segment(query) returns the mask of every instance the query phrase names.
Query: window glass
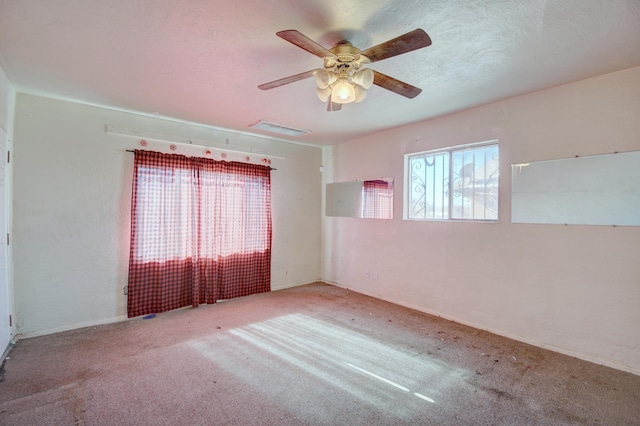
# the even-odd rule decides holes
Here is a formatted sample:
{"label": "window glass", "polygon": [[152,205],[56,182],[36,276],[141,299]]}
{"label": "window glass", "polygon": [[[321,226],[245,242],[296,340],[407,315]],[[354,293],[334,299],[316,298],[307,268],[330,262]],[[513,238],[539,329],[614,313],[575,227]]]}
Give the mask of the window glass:
{"label": "window glass", "polygon": [[498,221],[498,211],[499,152],[497,143],[490,143],[407,155],[405,160],[407,180],[405,199],[405,218],[420,220],[477,220]]}

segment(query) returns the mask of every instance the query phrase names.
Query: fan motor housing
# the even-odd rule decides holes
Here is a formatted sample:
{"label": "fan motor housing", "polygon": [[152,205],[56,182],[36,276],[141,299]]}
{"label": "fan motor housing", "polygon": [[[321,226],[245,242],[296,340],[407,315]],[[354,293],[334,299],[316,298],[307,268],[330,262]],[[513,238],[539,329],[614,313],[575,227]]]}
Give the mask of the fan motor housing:
{"label": "fan motor housing", "polygon": [[330,52],[337,56],[338,62],[351,62],[359,59],[360,55],[360,49],[356,48],[349,42],[345,41],[341,41],[332,48],[331,47]]}

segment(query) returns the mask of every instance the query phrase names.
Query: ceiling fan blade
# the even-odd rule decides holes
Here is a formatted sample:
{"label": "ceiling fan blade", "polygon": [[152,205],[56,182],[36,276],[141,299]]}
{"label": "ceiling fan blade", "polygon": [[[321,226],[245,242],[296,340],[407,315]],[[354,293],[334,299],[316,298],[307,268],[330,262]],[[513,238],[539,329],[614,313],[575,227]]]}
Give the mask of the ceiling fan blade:
{"label": "ceiling fan blade", "polygon": [[286,30],[275,33],[276,35],[293,44],[317,56],[322,58],[327,57],[335,57],[335,55],[331,52],[319,44],[304,35],[296,30]]}
{"label": "ceiling fan blade", "polygon": [[277,80],[263,84],[258,86],[259,89],[264,90],[268,90],[308,78],[314,75],[316,69],[304,72]]}
{"label": "ceiling fan blade", "polygon": [[373,84],[381,87],[411,99],[415,97],[421,93],[422,89],[416,87],[376,71],[372,70],[374,73],[374,79]]}
{"label": "ceiling fan blade", "polygon": [[378,61],[405,53],[425,47],[429,46],[433,43],[430,38],[424,30],[420,29],[417,29],[410,32],[360,52],[360,53],[368,58],[372,62]]}
{"label": "ceiling fan blade", "polygon": [[332,102],[330,98],[328,101],[327,107],[327,111],[329,112],[340,111],[342,108],[342,104]]}

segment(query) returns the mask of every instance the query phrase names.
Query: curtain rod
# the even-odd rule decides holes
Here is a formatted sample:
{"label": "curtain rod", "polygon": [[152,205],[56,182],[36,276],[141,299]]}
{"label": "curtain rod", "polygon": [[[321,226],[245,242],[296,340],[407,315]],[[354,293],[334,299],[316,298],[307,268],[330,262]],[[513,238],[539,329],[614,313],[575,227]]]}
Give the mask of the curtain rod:
{"label": "curtain rod", "polygon": [[[135,150],[132,150],[129,149],[125,150],[126,152],[135,153]],[[277,168],[268,167],[271,169],[269,170],[277,170]],[[207,157],[203,157],[201,158],[205,158]],[[219,160],[214,160],[217,161]]]}

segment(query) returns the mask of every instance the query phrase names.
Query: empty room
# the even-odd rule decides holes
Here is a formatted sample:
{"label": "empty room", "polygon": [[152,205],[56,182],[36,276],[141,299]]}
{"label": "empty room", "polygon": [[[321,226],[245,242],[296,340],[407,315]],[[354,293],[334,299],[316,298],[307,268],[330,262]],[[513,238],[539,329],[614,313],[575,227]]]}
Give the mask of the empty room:
{"label": "empty room", "polygon": [[546,425],[569,424],[630,425],[640,423],[640,7],[639,0],[424,1],[300,0],[247,1],[83,0],[0,0],[0,260],[0,424],[172,425],[176,424],[301,425]]}

